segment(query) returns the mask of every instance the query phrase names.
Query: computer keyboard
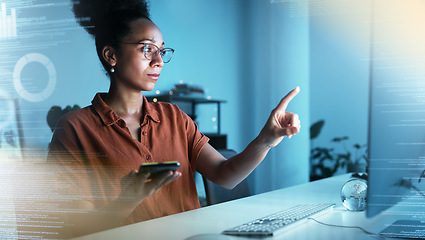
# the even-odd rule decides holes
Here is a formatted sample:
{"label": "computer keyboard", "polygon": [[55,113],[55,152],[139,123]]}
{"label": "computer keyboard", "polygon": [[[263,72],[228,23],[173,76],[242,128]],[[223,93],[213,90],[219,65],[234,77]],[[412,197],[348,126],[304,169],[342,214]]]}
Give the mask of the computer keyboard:
{"label": "computer keyboard", "polygon": [[317,217],[326,213],[333,211],[334,204],[327,204],[301,204],[279,212],[246,223],[227,230],[223,231],[223,234],[230,235],[258,236],[273,236],[293,228],[302,224],[306,222],[308,218]]}

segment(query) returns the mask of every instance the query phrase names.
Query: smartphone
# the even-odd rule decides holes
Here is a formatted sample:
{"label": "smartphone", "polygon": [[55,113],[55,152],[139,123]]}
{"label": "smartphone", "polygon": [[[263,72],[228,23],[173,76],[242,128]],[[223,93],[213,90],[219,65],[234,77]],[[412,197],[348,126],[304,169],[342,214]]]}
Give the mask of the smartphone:
{"label": "smartphone", "polygon": [[156,163],[145,163],[140,166],[139,172],[147,171],[150,172],[151,175],[154,174],[170,170],[175,171],[179,168],[180,164],[179,162],[175,161],[168,161],[170,162]]}

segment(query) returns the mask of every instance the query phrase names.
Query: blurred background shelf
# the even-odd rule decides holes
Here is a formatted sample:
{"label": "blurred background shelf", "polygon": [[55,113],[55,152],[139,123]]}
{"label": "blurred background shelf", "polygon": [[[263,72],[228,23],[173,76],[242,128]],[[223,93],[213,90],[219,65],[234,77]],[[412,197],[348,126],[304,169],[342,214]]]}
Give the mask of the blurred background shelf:
{"label": "blurred background shelf", "polygon": [[168,102],[174,104],[180,107],[182,111],[183,111],[192,118],[192,120],[196,121],[198,116],[196,107],[201,104],[215,104],[217,108],[217,117],[216,115],[217,123],[217,127],[216,131],[212,132],[202,132],[211,139],[209,142],[214,148],[219,149],[227,149],[227,135],[221,133],[221,104],[226,102],[225,100],[209,99],[209,98],[194,96],[195,97],[187,96],[182,96],[166,94],[159,94],[161,95],[147,96],[146,97],[149,102]]}

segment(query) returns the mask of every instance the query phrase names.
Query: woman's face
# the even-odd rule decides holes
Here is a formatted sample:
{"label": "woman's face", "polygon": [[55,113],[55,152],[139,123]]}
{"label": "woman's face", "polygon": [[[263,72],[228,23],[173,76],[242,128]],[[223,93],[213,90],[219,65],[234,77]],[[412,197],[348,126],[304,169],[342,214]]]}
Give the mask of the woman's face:
{"label": "woman's face", "polygon": [[[143,50],[143,44],[120,44],[119,49],[116,55],[116,64],[114,67],[115,71],[113,74],[113,80],[118,84],[124,85],[126,88],[130,88],[136,91],[150,91],[154,89],[156,81],[157,81],[164,63],[159,53],[154,59],[150,60],[146,59]],[[147,19],[139,19],[132,23],[132,32],[122,40],[122,43],[148,43],[153,44],[160,49],[164,48],[164,44],[162,34],[156,25]]]}

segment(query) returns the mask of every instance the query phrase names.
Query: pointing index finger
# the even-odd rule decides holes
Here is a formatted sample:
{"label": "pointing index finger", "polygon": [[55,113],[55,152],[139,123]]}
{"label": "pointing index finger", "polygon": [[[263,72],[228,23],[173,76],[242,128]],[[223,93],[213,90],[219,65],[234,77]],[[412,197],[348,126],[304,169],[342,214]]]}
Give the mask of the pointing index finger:
{"label": "pointing index finger", "polygon": [[291,91],[284,97],[282,99],[278,105],[277,108],[279,110],[285,111],[290,101],[299,93],[300,89],[301,88],[297,87]]}

